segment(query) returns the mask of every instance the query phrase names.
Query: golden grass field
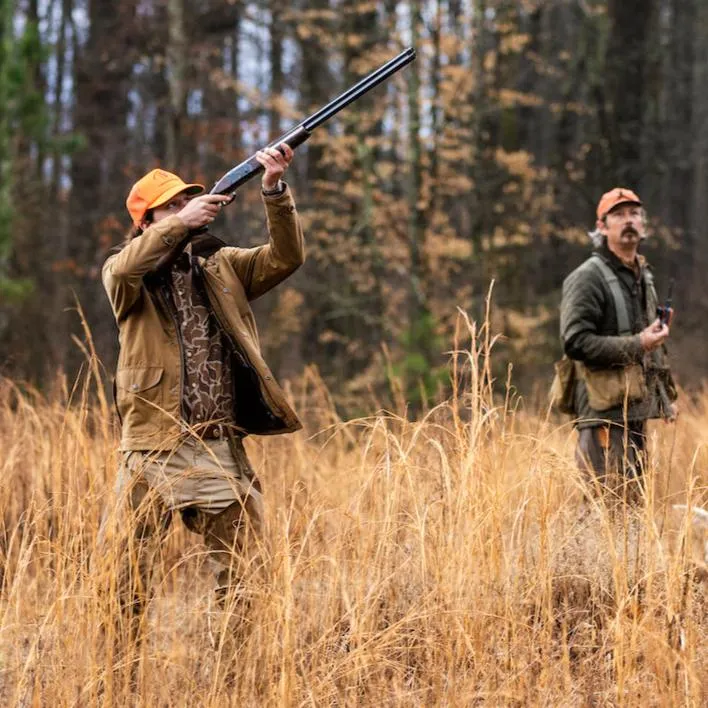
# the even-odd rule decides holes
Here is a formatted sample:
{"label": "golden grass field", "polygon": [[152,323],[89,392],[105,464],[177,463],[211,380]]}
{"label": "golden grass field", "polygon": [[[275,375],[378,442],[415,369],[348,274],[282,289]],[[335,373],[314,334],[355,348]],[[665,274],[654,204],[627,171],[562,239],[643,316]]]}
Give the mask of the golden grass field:
{"label": "golden grass field", "polygon": [[639,511],[611,517],[601,502],[582,503],[583,482],[573,467],[574,432],[568,424],[526,407],[524,401],[492,397],[486,364],[468,356],[464,385],[451,399],[412,422],[385,411],[345,423],[338,419],[323,386],[312,372],[290,390],[307,428],[296,435],[246,439],[247,448],[263,486],[268,510],[262,568],[254,573],[250,631],[233,646],[218,640],[229,616],[217,607],[200,539],[174,522],[159,566],[142,645],[118,651],[103,635],[106,607],[99,599],[110,579],[92,574],[90,563],[102,514],[114,504],[117,433],[109,405],[96,393],[95,366],[72,390],[58,382],[55,392],[41,395],[0,378],[0,706],[705,706],[708,666],[704,530],[694,533],[687,514],[672,504],[706,505],[708,498],[708,394],[681,398],[682,412],[675,427],[658,422],[651,427],[651,490]]}

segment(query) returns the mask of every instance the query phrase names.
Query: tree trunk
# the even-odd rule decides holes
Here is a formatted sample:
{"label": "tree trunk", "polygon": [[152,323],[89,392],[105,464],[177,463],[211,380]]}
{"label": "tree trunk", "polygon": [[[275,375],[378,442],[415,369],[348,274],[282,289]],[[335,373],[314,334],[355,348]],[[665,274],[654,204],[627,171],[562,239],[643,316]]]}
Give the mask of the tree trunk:
{"label": "tree trunk", "polygon": [[[409,167],[408,204],[408,232],[411,268],[410,273],[409,308],[409,331],[408,344],[411,356],[423,358],[426,368],[430,366],[433,353],[430,349],[431,338],[427,292],[427,271],[425,263],[425,237],[427,214],[423,202],[423,150],[421,140],[421,64],[419,59],[408,67],[408,143],[409,147],[408,160]],[[421,5],[417,1],[410,4],[410,23],[411,42],[413,46],[418,46],[421,23]],[[420,382],[410,380],[407,385],[417,388]]]}
{"label": "tree trunk", "polygon": [[708,241],[708,93],[705,89],[708,85],[708,44],[705,39],[708,35],[708,4],[700,1],[697,6],[693,38],[694,51],[693,94],[693,122],[690,134],[692,142],[691,154],[693,158],[693,184],[689,191],[692,199],[689,228],[694,246],[690,254],[693,273],[693,284],[691,301],[700,302],[708,309],[708,297],[705,286],[705,275],[708,268],[708,257],[705,245]]}
{"label": "tree trunk", "polygon": [[269,100],[270,104],[269,117],[269,142],[275,140],[282,134],[281,116],[279,105],[283,96],[284,86],[283,63],[284,24],[283,19],[283,6],[280,0],[270,0],[269,4],[271,17],[269,30],[270,52],[270,67],[271,75]]}
{"label": "tree trunk", "polygon": [[[140,41],[135,26],[135,0],[127,0],[117,3],[112,0],[91,0],[89,4],[89,35],[76,61],[74,120],[75,129],[84,139],[86,147],[73,157],[71,169],[71,226],[72,240],[69,251],[71,269],[67,272],[66,307],[72,308],[76,296],[90,322],[94,323],[94,339],[103,351],[114,338],[112,317],[100,280],[100,268],[105,252],[105,243],[101,243],[102,225],[107,218],[123,219],[126,195],[123,191],[123,180],[118,178],[123,173],[126,145],[130,143],[127,122],[129,107],[129,80],[133,71],[135,44]],[[72,373],[81,362],[81,353],[73,349],[63,367]],[[76,313],[72,311],[64,315],[70,319],[72,329],[80,333],[80,324]]]}
{"label": "tree trunk", "polygon": [[646,59],[651,25],[655,10],[656,0],[608,0],[610,31],[606,60],[606,74],[611,120],[609,139],[611,148],[613,171],[612,179],[623,186],[640,188],[642,177],[641,150],[644,126]]}
{"label": "tree trunk", "polygon": [[184,0],[168,0],[167,8],[168,24],[167,65],[168,70],[167,77],[169,88],[170,106],[167,130],[167,150],[166,161],[169,168],[179,173],[182,161],[181,146],[182,125],[184,121],[186,106],[186,70],[188,58],[187,51],[188,50],[185,26]]}

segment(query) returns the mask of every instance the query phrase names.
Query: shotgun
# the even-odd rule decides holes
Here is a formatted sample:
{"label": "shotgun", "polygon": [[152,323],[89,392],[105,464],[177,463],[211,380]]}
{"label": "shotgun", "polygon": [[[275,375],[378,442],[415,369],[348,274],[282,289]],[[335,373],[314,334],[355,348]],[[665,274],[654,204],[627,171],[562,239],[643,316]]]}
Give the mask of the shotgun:
{"label": "shotgun", "polygon": [[[350,104],[393,75],[416,58],[416,50],[410,47],[362,79],[360,81],[277,139],[270,143],[267,147],[276,147],[284,143],[294,149],[306,141],[314,130]],[[210,190],[209,194],[231,195],[242,185],[264,170],[253,155],[224,174]]]}

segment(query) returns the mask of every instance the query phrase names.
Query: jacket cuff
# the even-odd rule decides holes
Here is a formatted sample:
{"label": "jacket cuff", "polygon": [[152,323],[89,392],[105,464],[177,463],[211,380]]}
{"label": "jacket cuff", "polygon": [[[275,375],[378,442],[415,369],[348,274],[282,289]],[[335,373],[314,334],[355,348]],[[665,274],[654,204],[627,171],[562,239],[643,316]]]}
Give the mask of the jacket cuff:
{"label": "jacket cuff", "polygon": [[644,350],[641,344],[641,339],[639,334],[638,334],[627,337],[628,342],[627,343],[626,352],[629,359],[635,362],[641,362],[644,356]]}
{"label": "jacket cuff", "polygon": [[266,209],[269,219],[276,219],[284,217],[289,218],[296,212],[296,208],[292,193],[288,186],[285,182],[285,189],[281,194],[272,196],[262,195],[262,199]]}
{"label": "jacket cuff", "polygon": [[280,204],[287,203],[292,200],[292,193],[288,184],[284,181],[282,181],[283,190],[273,194],[267,194],[261,188],[261,196],[265,204]]}
{"label": "jacket cuff", "polygon": [[282,195],[285,191],[286,187],[286,184],[281,178],[277,183],[275,188],[267,190],[262,187],[261,190],[262,194],[269,197]]}

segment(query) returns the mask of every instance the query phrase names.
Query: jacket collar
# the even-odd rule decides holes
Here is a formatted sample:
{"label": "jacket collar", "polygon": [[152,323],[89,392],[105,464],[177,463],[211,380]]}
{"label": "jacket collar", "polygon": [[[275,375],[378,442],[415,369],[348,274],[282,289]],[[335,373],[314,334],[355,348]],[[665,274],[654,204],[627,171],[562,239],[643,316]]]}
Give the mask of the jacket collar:
{"label": "jacket collar", "polygon": [[227,245],[224,241],[208,232],[196,235],[191,239],[192,249],[192,255],[204,258],[207,258],[219,250]]}
{"label": "jacket collar", "polygon": [[[596,249],[594,252],[600,256],[616,270],[624,269],[633,273],[636,277],[636,273],[632,268],[628,266],[615,254],[608,248],[606,243],[603,243],[603,245]],[[640,269],[640,273],[644,271],[648,264],[646,259],[643,255],[638,253],[637,256],[637,263]]]}

